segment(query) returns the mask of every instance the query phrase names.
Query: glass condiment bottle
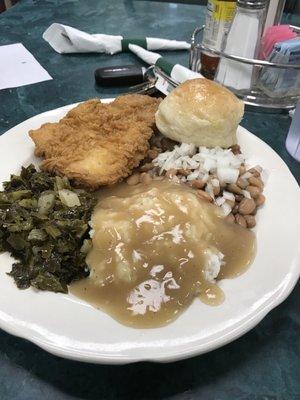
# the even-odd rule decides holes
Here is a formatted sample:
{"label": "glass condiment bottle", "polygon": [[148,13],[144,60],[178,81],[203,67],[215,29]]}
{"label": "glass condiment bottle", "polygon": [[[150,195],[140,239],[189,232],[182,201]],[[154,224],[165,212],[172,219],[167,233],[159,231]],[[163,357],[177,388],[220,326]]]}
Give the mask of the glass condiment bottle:
{"label": "glass condiment bottle", "polygon": [[[235,14],[236,4],[236,0],[208,0],[204,33],[203,38],[203,44],[208,46],[218,51],[222,50],[225,36],[229,30],[232,21]],[[201,74],[209,79],[213,79],[219,62],[219,57],[211,53],[202,50],[201,57]]]}

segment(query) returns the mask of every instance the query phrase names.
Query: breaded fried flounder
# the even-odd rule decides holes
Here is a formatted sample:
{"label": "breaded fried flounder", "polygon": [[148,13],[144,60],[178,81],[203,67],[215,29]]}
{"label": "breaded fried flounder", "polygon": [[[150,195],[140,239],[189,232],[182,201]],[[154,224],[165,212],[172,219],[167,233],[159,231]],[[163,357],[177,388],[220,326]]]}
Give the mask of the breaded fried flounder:
{"label": "breaded fried flounder", "polygon": [[154,116],[159,104],[159,100],[145,95],[132,94],[119,97],[111,103],[106,104],[97,99],[93,99],[83,103],[68,112],[66,116],[57,123],[45,123],[39,129],[31,130],[29,134],[36,146],[35,155],[46,159],[40,164],[43,170],[66,176],[71,179],[78,185],[94,190],[103,185],[113,184],[128,176],[146,155],[149,147],[149,141],[155,125]]}

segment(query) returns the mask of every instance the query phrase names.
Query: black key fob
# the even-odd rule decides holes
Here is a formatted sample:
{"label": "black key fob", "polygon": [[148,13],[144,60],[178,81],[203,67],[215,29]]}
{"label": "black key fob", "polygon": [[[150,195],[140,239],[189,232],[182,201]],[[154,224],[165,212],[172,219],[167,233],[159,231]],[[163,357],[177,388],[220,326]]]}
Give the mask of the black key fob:
{"label": "black key fob", "polygon": [[99,68],[95,70],[95,79],[96,83],[102,86],[110,87],[117,86],[131,86],[139,84],[145,81],[145,74],[146,68],[133,65],[126,65],[122,66],[113,66],[109,67]]}

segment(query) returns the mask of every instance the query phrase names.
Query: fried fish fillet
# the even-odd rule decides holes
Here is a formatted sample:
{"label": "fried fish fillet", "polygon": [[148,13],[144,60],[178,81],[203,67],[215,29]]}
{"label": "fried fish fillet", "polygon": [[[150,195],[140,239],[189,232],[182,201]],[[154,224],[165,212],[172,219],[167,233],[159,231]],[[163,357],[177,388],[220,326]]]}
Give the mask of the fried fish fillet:
{"label": "fried fish fillet", "polygon": [[149,148],[149,141],[155,125],[155,113],[159,104],[159,100],[148,96],[132,94],[121,96],[109,104],[101,103],[100,99],[93,99],[83,103],[68,112],[66,116],[57,123],[45,123],[39,129],[31,130],[29,134],[36,146],[34,155],[45,158],[41,165],[41,169],[61,175],[66,176],[71,179],[78,185],[94,190],[103,185],[113,184],[128,176],[146,155]]}

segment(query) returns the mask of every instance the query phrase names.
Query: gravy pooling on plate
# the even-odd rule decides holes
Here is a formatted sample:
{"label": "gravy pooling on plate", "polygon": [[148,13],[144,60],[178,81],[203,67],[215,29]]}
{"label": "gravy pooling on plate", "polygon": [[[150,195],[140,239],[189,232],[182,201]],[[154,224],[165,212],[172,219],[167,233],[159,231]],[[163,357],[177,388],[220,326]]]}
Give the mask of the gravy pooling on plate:
{"label": "gravy pooling on plate", "polygon": [[91,272],[89,277],[73,284],[70,289],[72,293],[107,313],[123,324],[138,328],[152,328],[168,324],[190,305],[195,297],[199,297],[205,303],[211,305],[221,304],[224,297],[214,278],[232,278],[245,271],[254,258],[256,245],[255,234],[237,225],[226,222],[219,208],[200,200],[193,190],[182,185],[167,181],[154,181],[150,184],[132,187],[125,184],[101,191],[99,202],[92,215],[93,245],[86,260]]}

